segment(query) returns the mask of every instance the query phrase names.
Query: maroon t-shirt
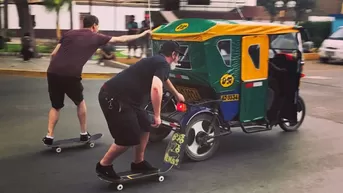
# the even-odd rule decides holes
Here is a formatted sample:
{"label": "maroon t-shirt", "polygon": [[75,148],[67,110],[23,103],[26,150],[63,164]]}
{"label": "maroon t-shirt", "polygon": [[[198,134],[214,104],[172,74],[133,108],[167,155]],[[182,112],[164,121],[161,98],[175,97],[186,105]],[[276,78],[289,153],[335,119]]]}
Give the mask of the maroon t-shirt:
{"label": "maroon t-shirt", "polygon": [[92,56],[99,47],[104,45],[108,43],[111,38],[112,37],[101,34],[93,32],[87,29],[81,29],[77,30],[73,30],[66,32],[59,42],[61,45],[57,53],[52,59],[48,68],[47,72],[50,73],[67,76],[81,77],[83,67],[86,63]]}

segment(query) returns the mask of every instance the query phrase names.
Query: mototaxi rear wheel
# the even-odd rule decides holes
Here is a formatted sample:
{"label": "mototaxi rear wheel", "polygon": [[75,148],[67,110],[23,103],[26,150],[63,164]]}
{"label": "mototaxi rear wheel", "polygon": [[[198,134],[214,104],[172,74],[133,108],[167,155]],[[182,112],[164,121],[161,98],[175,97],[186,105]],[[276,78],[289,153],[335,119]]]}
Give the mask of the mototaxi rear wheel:
{"label": "mototaxi rear wheel", "polygon": [[219,134],[219,124],[217,120],[215,122],[211,130],[209,127],[214,115],[202,113],[193,117],[189,123],[186,128],[186,132],[187,140],[185,150],[185,154],[190,160],[195,161],[203,161],[212,157],[219,147],[219,138],[213,138],[206,140],[206,136],[213,136]]}

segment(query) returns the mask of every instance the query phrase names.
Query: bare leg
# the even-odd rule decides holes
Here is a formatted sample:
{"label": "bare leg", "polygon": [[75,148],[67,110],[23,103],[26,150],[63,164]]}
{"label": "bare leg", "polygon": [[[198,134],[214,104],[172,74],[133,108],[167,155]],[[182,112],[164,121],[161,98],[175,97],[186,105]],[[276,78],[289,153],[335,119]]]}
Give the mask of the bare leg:
{"label": "bare leg", "polygon": [[82,133],[86,133],[87,130],[86,125],[86,118],[87,110],[85,100],[83,100],[77,107],[77,113],[80,124],[81,130]]}
{"label": "bare leg", "polygon": [[101,165],[103,166],[107,166],[111,165],[114,160],[128,149],[130,147],[123,146],[119,146],[113,143],[105,155],[100,162]]}
{"label": "bare leg", "polygon": [[141,136],[141,142],[139,146],[138,144],[135,148],[135,158],[134,163],[139,163],[143,161],[144,161],[144,155],[145,151],[149,138],[150,132],[143,132]]}
{"label": "bare leg", "polygon": [[60,109],[58,110],[54,108],[51,108],[49,112],[48,125],[48,136],[53,137],[54,135],[54,130],[55,126],[58,121],[59,117],[59,113]]}

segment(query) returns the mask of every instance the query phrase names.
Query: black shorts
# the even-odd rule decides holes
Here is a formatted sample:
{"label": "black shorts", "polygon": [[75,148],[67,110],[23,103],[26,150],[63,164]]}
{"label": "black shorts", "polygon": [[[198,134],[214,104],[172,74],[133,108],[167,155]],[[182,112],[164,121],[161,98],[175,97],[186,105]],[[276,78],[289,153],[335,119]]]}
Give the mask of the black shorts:
{"label": "black shorts", "polygon": [[81,78],[66,76],[57,75],[57,74],[48,73],[47,76],[48,86],[49,96],[51,101],[52,107],[56,109],[60,109],[64,107],[64,100],[65,94],[73,101],[75,105],[79,105],[83,100],[84,99],[83,94],[83,86],[81,82]]}
{"label": "black shorts", "polygon": [[114,139],[114,143],[121,146],[134,146],[140,144],[140,140],[141,132],[150,132],[150,124],[149,118],[147,112],[141,109],[135,108],[128,104],[118,100],[109,94],[101,87],[98,97],[100,105],[108,125],[109,130],[111,134]]}
{"label": "black shorts", "polygon": [[132,49],[137,49],[138,45],[137,47],[137,40],[132,40],[127,43],[128,47],[128,49],[134,48]]}

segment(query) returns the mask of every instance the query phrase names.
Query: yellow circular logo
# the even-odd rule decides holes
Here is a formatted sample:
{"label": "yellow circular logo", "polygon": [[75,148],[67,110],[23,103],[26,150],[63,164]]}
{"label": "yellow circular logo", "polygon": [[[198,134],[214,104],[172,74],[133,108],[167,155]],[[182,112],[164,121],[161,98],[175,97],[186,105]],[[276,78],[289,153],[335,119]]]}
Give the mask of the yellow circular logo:
{"label": "yellow circular logo", "polygon": [[223,87],[227,87],[231,86],[234,82],[234,77],[232,75],[228,74],[225,74],[221,77],[220,82],[221,86]]}
{"label": "yellow circular logo", "polygon": [[183,31],[184,30],[188,28],[189,24],[187,23],[182,23],[176,27],[175,30],[177,32]]}

